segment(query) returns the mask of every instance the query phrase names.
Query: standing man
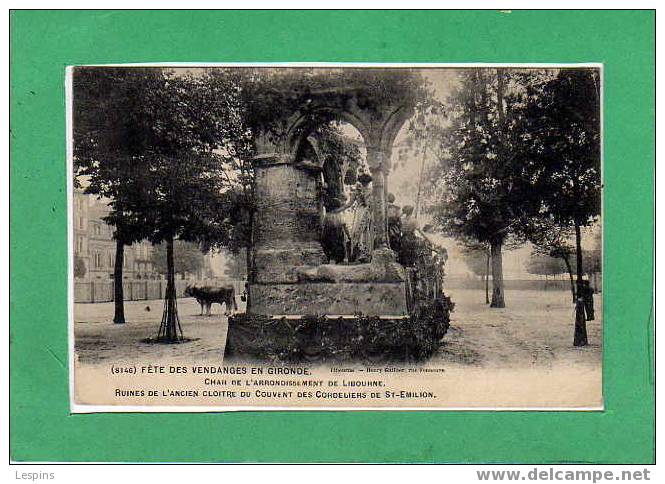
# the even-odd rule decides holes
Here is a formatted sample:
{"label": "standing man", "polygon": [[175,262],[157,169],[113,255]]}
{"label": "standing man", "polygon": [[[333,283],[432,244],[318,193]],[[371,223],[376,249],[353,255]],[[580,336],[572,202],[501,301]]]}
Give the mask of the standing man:
{"label": "standing man", "polygon": [[580,295],[583,299],[586,316],[586,321],[594,320],[594,312],[593,291],[588,280],[582,280],[582,294]]}

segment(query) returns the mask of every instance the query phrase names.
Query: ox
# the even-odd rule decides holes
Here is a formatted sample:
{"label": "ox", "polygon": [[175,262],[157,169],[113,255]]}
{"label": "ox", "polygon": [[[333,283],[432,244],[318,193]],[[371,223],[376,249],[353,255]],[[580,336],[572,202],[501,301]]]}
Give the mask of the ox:
{"label": "ox", "polygon": [[232,284],[227,284],[218,286],[203,286],[199,287],[192,285],[186,287],[184,293],[185,297],[194,297],[201,306],[201,315],[204,315],[204,308],[207,316],[211,316],[211,308],[214,303],[225,304],[226,308],[225,315],[228,316],[234,314],[238,309],[235,297],[235,291]]}

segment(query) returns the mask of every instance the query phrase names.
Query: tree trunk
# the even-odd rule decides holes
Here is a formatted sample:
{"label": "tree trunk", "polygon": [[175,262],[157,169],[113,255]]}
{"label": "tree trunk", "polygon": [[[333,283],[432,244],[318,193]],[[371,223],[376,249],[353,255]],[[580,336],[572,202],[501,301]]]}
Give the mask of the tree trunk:
{"label": "tree trunk", "polygon": [[[493,292],[490,307],[495,308],[505,308],[504,290],[504,286],[502,266],[502,240],[492,242],[490,249],[492,261]],[[500,68],[496,70],[497,78],[497,107],[499,122],[499,139],[501,140],[500,147],[503,148],[505,136],[504,129],[504,123],[505,119],[503,101],[504,81],[503,72]]]}
{"label": "tree trunk", "polygon": [[567,268],[568,274],[569,275],[571,292],[572,296],[572,300],[573,304],[576,304],[576,293],[572,269],[568,256],[564,256],[562,257]]}
{"label": "tree trunk", "polygon": [[581,240],[581,230],[580,226],[577,222],[575,226],[577,274],[577,294],[575,308],[575,321],[574,346],[586,346],[588,343],[586,326],[585,309],[584,301],[583,297],[584,291],[582,287],[583,267]]}
{"label": "tree trunk", "polygon": [[486,260],[485,281],[485,288],[486,304],[490,304],[489,293],[489,283],[490,261],[490,253],[488,250],[486,253]]}
{"label": "tree trunk", "polygon": [[492,308],[505,308],[504,289],[502,267],[502,241],[492,242],[490,250],[491,252],[493,292],[492,293],[492,298],[490,306]]}
{"label": "tree trunk", "polygon": [[123,276],[124,250],[124,243],[119,237],[116,241],[116,251],[114,269],[114,308],[115,306],[113,322],[116,324],[125,324],[124,307]]}
{"label": "tree trunk", "polygon": [[177,311],[177,304],[175,282],[174,253],[174,244],[173,237],[167,238],[167,284],[165,298],[163,315],[159,330],[157,339],[162,342],[173,343],[178,342],[184,339]]}

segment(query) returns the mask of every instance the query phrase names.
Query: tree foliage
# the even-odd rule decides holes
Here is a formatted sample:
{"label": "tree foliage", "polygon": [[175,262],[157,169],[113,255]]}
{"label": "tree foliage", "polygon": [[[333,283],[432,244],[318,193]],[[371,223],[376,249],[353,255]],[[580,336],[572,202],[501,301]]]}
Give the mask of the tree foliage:
{"label": "tree foliage", "polygon": [[464,252],[464,261],[469,270],[475,275],[483,278],[487,276],[487,265],[488,249],[484,250],[468,250]]}
{"label": "tree foliage", "polygon": [[[284,69],[279,70],[258,68],[245,70],[241,75],[241,90],[245,108],[245,119],[255,135],[264,134],[274,137],[279,137],[283,134],[289,119],[296,111],[306,115],[313,108],[312,97],[324,97],[332,105],[342,109],[349,108],[353,102],[360,108],[378,116],[384,105],[397,99],[416,104],[431,96],[424,79],[416,72],[405,69],[372,69],[354,68],[324,69],[318,68]],[[325,114],[312,110],[309,114],[325,118]],[[333,120],[333,116],[321,120]]]}
{"label": "tree foliage", "polygon": [[538,194],[538,211],[532,214],[531,222],[554,227],[560,232],[573,232],[575,241],[575,261],[577,276],[576,319],[574,341],[575,346],[587,345],[587,339],[582,286],[582,277],[585,272],[582,245],[582,228],[593,224],[600,214],[601,203],[600,128],[600,73],[594,69],[561,69],[555,77],[545,84],[533,95],[528,96],[521,109],[522,115],[518,122],[519,142],[517,153],[521,161],[528,171],[534,192]]}
{"label": "tree foliage", "polygon": [[75,186],[83,186],[85,193],[110,200],[110,213],[104,217],[105,222],[114,227],[114,237],[116,241],[116,265],[114,269],[114,279],[115,323],[124,323],[123,264],[124,246],[140,240],[148,235],[148,228],[137,214],[130,210],[128,202],[133,197],[142,174],[135,163],[134,153],[141,149],[143,141],[135,126],[135,121],[142,111],[144,98],[158,86],[159,71],[152,69],[92,68],[76,68],[73,78],[74,99],[73,106],[74,163]]}
{"label": "tree foliage", "polygon": [[[240,91],[233,75],[202,73],[180,73],[158,68],[135,69],[79,68],[74,73],[75,98],[82,92],[92,93],[75,101],[75,158],[77,162],[77,175],[85,177],[89,183],[87,191],[110,197],[112,210],[108,222],[131,227],[127,232],[136,240],[146,238],[155,244],[165,241],[172,248],[174,239],[207,243],[227,239],[231,229],[227,199],[223,194],[229,190],[227,167],[238,159],[246,159],[246,152],[251,150],[251,135],[243,123]],[[162,325],[167,332],[159,337],[169,341],[179,340],[175,327],[179,325],[175,306],[174,269],[169,263],[165,318]]]}
{"label": "tree foliage", "polygon": [[225,266],[224,275],[229,278],[242,280],[247,277],[247,271],[246,256],[245,251],[248,249],[242,249],[235,253],[227,250],[223,251],[225,259]]}
{"label": "tree foliage", "polygon": [[534,247],[534,256],[542,258],[551,258],[560,262],[563,266],[566,272],[569,276],[573,301],[575,301],[576,291],[573,276],[577,266],[575,254],[574,239],[574,233],[567,227],[562,227],[554,224],[551,218],[542,218],[542,211],[536,214],[532,214],[519,225],[518,229],[526,239],[530,241]]}
{"label": "tree foliage", "polygon": [[[198,244],[179,240],[174,241],[174,254],[175,272],[184,276],[188,274],[197,274],[204,266],[204,254]],[[168,272],[166,253],[167,248],[165,242],[154,246],[150,256],[151,263],[155,272],[166,276]]]}
{"label": "tree foliage", "polygon": [[520,107],[530,86],[540,83],[548,76],[548,72],[499,69],[468,69],[460,72],[457,86],[447,103],[446,113],[449,123],[441,132],[437,147],[439,160],[430,171],[429,210],[437,224],[448,234],[462,240],[489,245],[492,253],[493,290],[492,307],[504,307],[501,254],[505,243],[510,237],[513,243],[519,242],[519,233],[513,227],[537,207],[538,201],[534,196],[527,172],[515,153],[520,134],[519,129]]}
{"label": "tree foliage", "polygon": [[528,174],[516,154],[516,140],[520,135],[521,104],[529,86],[541,81],[547,74],[543,72],[530,73],[501,69],[475,69],[461,71],[458,86],[448,101],[449,126],[444,130],[440,139],[439,162],[433,166],[431,175],[430,210],[439,224],[451,235],[482,242],[503,241],[512,233],[515,222],[534,209],[538,201],[534,199]]}
{"label": "tree foliage", "polygon": [[600,113],[599,80],[597,71],[585,69],[563,69],[540,89],[525,100],[517,128],[519,132],[519,160],[528,170],[528,175],[539,198],[539,218],[547,223],[562,227],[587,226],[595,222],[600,213],[601,174],[600,169]]}
{"label": "tree foliage", "polygon": [[548,256],[537,253],[533,253],[525,265],[527,272],[531,274],[543,276],[549,276],[554,277],[562,274],[567,273],[567,269],[562,259]]}

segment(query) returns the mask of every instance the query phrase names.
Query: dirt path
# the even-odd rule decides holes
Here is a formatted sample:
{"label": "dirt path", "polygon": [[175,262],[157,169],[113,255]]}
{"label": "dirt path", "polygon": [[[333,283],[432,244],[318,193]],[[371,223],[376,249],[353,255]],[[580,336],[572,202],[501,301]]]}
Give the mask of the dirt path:
{"label": "dirt path", "polygon": [[[568,292],[507,291],[507,309],[490,309],[485,305],[482,291],[450,290],[450,295],[456,303],[451,328],[438,355],[419,365],[424,374],[415,380],[386,373],[387,385],[401,388],[430,389],[437,395],[437,407],[445,408],[600,408],[602,401],[601,328],[599,320],[588,323],[589,347],[573,348],[573,314]],[[144,343],[143,339],[156,336],[161,318],[162,301],[127,302],[125,309],[127,320],[126,325],[113,325],[113,303],[75,305],[75,333],[78,380],[77,397],[79,402],[116,404],[115,397],[108,392],[120,385],[118,376],[108,374],[112,365],[191,365],[222,364],[227,331],[227,320],[216,305],[212,317],[200,316],[200,308],[193,299],[180,299],[178,305],[184,334],[193,341],[172,345]],[[131,375],[125,379],[127,388],[148,383]],[[314,368],[322,379],[331,377],[329,368]],[[601,318],[600,297],[596,300],[597,318]],[[192,386],[200,384],[196,376],[190,376]]]}
{"label": "dirt path", "polygon": [[79,362],[83,364],[130,361],[143,361],[147,363],[162,361],[182,362],[222,360],[227,331],[227,319],[219,305],[214,305],[212,316],[200,316],[200,307],[194,299],[178,299],[179,314],[184,335],[192,340],[186,343],[171,345],[146,343],[141,340],[157,335],[161,318],[163,302],[159,300],[147,301],[133,301],[125,303],[126,325],[116,325],[112,323],[113,303],[75,304],[75,346]]}
{"label": "dirt path", "polygon": [[[601,298],[596,296],[596,320],[588,322],[589,346],[577,349],[572,346],[573,328],[573,310],[567,292],[506,291],[507,309],[492,309],[485,305],[482,290],[450,290],[450,294],[456,304],[456,309],[452,316],[451,327],[440,353],[429,363],[465,367],[550,367],[557,364],[599,368],[601,361]],[[112,324],[113,303],[75,304],[75,332],[76,350],[80,363],[89,364],[137,360],[146,361],[221,361],[226,340],[227,321],[220,306],[214,305],[212,317],[200,316],[200,308],[193,299],[181,299],[178,303],[184,334],[194,340],[180,345],[158,345],[141,342],[146,338],[156,335],[161,317],[162,301],[135,301],[125,303],[126,325]]]}
{"label": "dirt path", "polygon": [[560,364],[566,365],[599,367],[601,362],[601,332],[602,304],[599,295],[595,298],[596,320],[586,322],[590,345],[583,348],[572,347],[574,316],[569,293],[562,291],[506,291],[506,309],[493,309],[484,304],[484,293],[476,290],[451,290],[450,294],[457,307],[451,318],[451,327],[441,352],[439,361],[454,365],[488,367],[549,367]]}

